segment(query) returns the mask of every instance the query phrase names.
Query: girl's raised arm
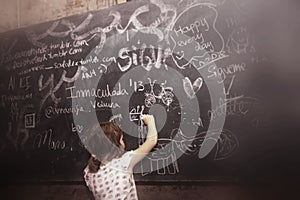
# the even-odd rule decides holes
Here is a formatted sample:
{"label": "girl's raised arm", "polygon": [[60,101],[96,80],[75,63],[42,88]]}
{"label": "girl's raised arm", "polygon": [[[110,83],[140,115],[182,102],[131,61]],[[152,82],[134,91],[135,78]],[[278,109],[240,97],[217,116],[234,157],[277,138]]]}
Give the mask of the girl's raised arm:
{"label": "girl's raised arm", "polygon": [[156,128],[155,121],[154,117],[151,115],[142,115],[142,119],[147,127],[148,127],[148,131],[147,135],[146,140],[140,147],[135,150],[134,150],[132,159],[129,166],[129,169],[132,170],[134,166],[146,156],[152,149],[157,143],[157,141],[158,137]]}

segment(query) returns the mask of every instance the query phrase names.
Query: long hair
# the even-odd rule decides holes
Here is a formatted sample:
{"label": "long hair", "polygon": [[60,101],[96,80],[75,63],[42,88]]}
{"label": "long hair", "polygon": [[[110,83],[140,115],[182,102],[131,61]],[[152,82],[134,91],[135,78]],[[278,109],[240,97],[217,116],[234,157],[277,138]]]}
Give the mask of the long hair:
{"label": "long hair", "polygon": [[117,158],[121,156],[124,152],[124,151],[121,147],[120,140],[123,134],[122,130],[119,127],[115,122],[108,122],[100,123],[100,127],[98,122],[94,124],[90,130],[90,135],[88,143],[89,144],[89,148],[92,149],[96,156],[91,156],[88,162],[88,168],[90,172],[91,173],[95,173],[98,171],[102,161],[108,162],[115,158]]}

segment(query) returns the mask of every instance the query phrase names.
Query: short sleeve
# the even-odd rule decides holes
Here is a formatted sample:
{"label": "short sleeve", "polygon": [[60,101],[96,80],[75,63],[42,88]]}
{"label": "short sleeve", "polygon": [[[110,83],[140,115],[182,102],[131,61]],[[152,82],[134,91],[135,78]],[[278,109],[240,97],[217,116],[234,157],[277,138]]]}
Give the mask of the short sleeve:
{"label": "short sleeve", "polygon": [[132,149],[131,151],[129,151],[122,155],[122,157],[120,159],[120,167],[125,170],[128,170],[128,168],[132,159],[133,153]]}

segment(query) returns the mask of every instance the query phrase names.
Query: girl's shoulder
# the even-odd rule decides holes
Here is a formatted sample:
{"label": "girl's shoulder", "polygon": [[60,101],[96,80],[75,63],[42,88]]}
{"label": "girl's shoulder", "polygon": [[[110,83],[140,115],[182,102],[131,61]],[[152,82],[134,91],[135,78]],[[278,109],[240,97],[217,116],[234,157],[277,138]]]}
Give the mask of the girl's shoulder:
{"label": "girl's shoulder", "polygon": [[105,164],[109,167],[116,168],[114,169],[128,170],[129,165],[131,161],[133,153],[133,150],[129,151],[128,151],[121,156],[122,157],[116,158],[112,160],[109,163]]}
{"label": "girl's shoulder", "polygon": [[129,165],[131,161],[133,153],[133,150],[132,150],[124,153],[121,157],[112,159],[111,161],[103,165],[100,165],[98,172],[94,173],[90,173],[88,165],[84,168],[83,173],[83,174],[86,178],[86,175],[90,174],[95,175],[100,173],[104,171],[106,171],[106,169],[111,169],[124,171],[128,171]]}

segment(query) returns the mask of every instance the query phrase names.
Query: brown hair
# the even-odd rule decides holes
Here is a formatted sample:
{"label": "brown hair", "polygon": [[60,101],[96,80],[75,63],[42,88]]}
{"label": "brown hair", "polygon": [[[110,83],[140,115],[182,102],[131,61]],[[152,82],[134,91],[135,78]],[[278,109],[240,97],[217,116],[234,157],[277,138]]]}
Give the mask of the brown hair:
{"label": "brown hair", "polygon": [[98,171],[102,161],[110,162],[113,158],[117,158],[121,156],[124,152],[124,150],[120,148],[121,144],[120,145],[120,140],[123,134],[123,133],[119,126],[114,122],[108,122],[100,123],[100,127],[98,121],[97,123],[93,125],[89,132],[90,132],[91,137],[89,137],[89,146],[91,151],[91,149],[95,152],[96,156],[97,157],[91,156],[88,162],[88,166],[90,173],[95,173]]}

